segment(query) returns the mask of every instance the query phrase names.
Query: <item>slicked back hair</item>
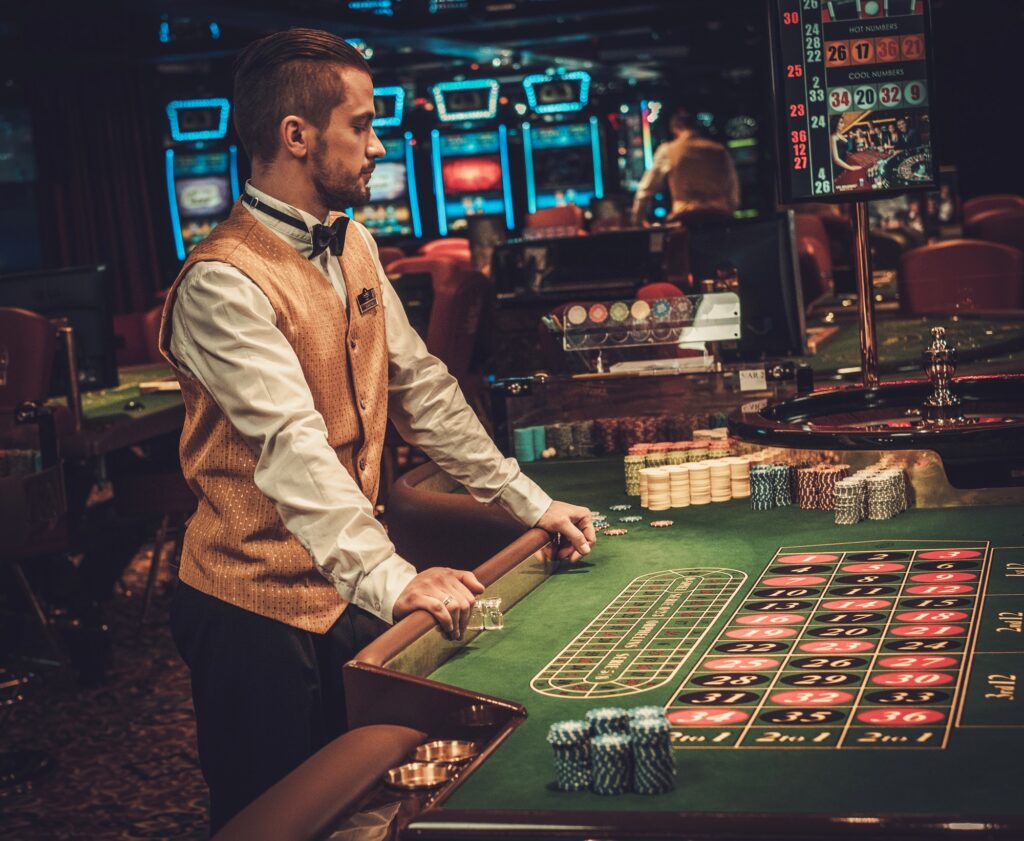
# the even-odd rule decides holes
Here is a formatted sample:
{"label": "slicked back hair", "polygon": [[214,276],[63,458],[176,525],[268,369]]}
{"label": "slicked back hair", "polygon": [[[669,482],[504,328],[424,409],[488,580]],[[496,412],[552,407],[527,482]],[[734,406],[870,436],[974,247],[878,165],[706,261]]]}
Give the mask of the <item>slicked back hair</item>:
{"label": "slicked back hair", "polygon": [[239,55],[235,64],[234,87],[234,124],[242,144],[250,158],[268,162],[275,158],[279,144],[278,132],[281,120],[290,113],[301,116],[320,130],[326,127],[333,109],[345,99],[345,88],[340,69],[350,67],[370,74],[369,65],[357,49],[338,36],[321,30],[293,28],[286,31],[272,34],[249,44]]}

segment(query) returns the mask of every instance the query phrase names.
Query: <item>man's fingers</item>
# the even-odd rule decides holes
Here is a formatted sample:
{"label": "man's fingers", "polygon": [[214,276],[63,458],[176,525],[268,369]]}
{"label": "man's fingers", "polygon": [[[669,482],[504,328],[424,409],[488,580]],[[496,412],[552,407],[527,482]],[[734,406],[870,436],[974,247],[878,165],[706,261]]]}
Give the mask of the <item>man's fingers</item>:
{"label": "man's fingers", "polygon": [[485,588],[472,572],[468,571],[456,571],[456,575],[469,592],[473,594],[479,594],[483,592]]}
{"label": "man's fingers", "polygon": [[589,542],[582,531],[571,521],[566,521],[560,529],[560,533],[571,543],[573,548],[582,555],[589,553],[590,549]]}
{"label": "man's fingers", "polygon": [[588,512],[588,515],[583,522],[583,526],[582,531],[585,538],[589,544],[595,543],[597,539],[597,533],[593,525]]}
{"label": "man's fingers", "polygon": [[429,611],[441,627],[445,632],[451,634],[454,627],[453,619],[447,606],[443,603],[443,599],[429,596],[423,596],[417,607],[421,607]]}

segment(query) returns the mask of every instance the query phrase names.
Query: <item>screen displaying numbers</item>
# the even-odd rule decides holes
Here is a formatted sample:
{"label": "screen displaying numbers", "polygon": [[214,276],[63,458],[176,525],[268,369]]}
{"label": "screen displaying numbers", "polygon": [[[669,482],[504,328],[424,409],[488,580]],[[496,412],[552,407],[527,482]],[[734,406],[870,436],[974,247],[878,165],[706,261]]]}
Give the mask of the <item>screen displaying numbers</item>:
{"label": "screen displaying numbers", "polygon": [[776,0],[772,8],[782,196],[784,201],[855,200],[918,189],[935,189],[936,181],[929,102],[930,77],[926,46],[929,29],[927,0]]}

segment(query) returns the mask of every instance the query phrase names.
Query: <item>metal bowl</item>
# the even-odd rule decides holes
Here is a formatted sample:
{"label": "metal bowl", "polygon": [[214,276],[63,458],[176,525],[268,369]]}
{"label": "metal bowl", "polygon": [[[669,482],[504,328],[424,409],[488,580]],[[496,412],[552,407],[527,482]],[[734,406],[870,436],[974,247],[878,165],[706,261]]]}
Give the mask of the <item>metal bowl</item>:
{"label": "metal bowl", "polygon": [[446,764],[430,762],[410,762],[389,770],[385,777],[385,783],[393,788],[411,791],[418,790],[426,790],[438,787],[451,780],[454,775],[452,768]]}
{"label": "metal bowl", "polygon": [[435,740],[418,746],[413,755],[414,761],[422,762],[464,763],[469,761],[478,755],[479,749],[475,742],[463,740]]}
{"label": "metal bowl", "polygon": [[492,727],[504,723],[506,717],[499,713],[498,709],[489,704],[475,703],[459,709],[452,713],[449,720],[460,728],[483,728]]}

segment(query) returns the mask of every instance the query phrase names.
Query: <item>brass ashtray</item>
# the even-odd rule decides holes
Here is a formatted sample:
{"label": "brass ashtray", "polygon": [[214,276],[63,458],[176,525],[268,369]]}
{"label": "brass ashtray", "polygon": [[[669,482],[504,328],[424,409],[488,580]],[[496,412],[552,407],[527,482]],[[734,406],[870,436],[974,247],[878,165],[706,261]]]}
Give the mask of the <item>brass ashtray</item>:
{"label": "brass ashtray", "polygon": [[475,742],[463,740],[436,740],[419,745],[412,756],[414,760],[420,762],[465,763],[476,757],[479,752],[478,746]]}
{"label": "brass ashtray", "polygon": [[445,764],[429,762],[412,762],[390,769],[385,776],[385,782],[389,787],[410,791],[431,789],[442,785],[452,779],[454,773],[451,767]]}

